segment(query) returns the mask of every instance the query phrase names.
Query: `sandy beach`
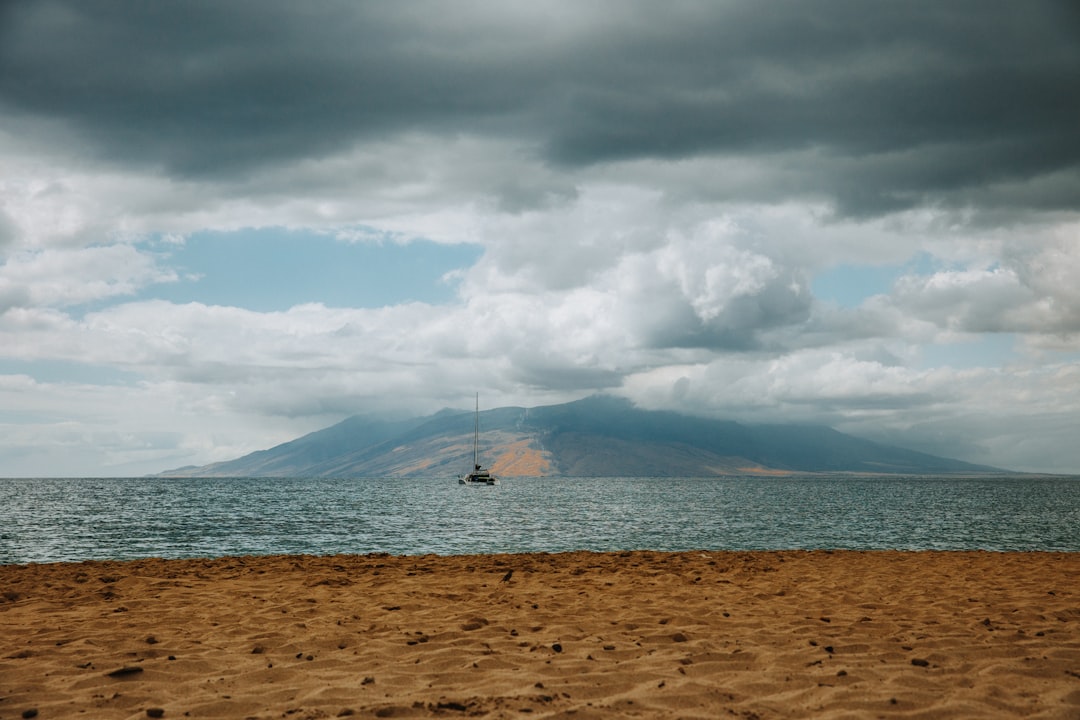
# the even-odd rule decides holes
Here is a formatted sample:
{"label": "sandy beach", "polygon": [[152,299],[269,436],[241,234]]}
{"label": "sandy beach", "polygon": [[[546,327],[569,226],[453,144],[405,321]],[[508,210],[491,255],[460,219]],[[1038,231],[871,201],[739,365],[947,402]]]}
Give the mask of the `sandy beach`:
{"label": "sandy beach", "polygon": [[0,566],[0,718],[279,718],[386,717],[905,718],[1080,717],[1080,553],[790,552],[575,553],[471,556],[286,556]]}

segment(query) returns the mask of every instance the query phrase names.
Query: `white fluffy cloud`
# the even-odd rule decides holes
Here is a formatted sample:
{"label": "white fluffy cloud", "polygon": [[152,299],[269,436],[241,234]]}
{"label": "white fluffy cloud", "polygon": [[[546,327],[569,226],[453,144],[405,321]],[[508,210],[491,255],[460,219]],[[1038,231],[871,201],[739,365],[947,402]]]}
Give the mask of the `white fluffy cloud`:
{"label": "white fluffy cloud", "polygon": [[1002,245],[999,257],[987,265],[940,271],[924,276],[908,276],[899,281],[894,291],[894,303],[905,312],[949,331],[976,333],[993,332],[1022,334],[1029,343],[1036,346],[1049,342],[1059,347],[1064,343],[1075,343],[1080,329],[1080,291],[1075,280],[1075,273],[1080,270],[1080,226],[1073,224],[1054,227],[1052,236],[1018,238]]}
{"label": "white fluffy cloud", "polygon": [[67,307],[131,294],[149,284],[176,281],[178,277],[175,271],[160,267],[152,257],[126,244],[113,244],[104,246],[52,249],[11,255],[0,269],[0,311],[12,307]]}

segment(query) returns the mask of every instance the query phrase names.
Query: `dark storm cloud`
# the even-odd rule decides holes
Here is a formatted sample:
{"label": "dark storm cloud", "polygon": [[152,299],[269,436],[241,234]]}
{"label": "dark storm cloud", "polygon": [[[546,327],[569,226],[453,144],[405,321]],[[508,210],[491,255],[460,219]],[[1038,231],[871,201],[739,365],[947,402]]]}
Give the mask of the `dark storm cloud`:
{"label": "dark storm cloud", "polygon": [[751,157],[784,173],[785,183],[752,199],[825,198],[851,214],[874,214],[929,203],[1076,208],[1080,183],[1080,21],[1070,2],[920,2],[868,4],[851,0],[721,3],[575,3],[534,7],[509,3],[76,2],[39,0],[7,3],[0,19],[0,112],[59,120],[103,157],[119,164],[162,167],[178,176],[230,179],[258,168],[388,139],[405,132],[505,138],[535,150],[544,162],[568,172],[614,161],[722,156]]}
{"label": "dark storm cloud", "polygon": [[353,3],[296,4],[267,2],[98,2],[16,2],[4,12],[0,42],[0,108],[62,119],[110,159],[122,163],[160,165],[182,176],[231,175],[260,165],[328,154],[355,141],[416,129],[436,132],[475,123],[513,103],[521,92],[500,69],[462,51],[470,39],[450,32],[426,39],[421,25],[410,26],[408,17],[394,17],[374,3],[361,14]]}

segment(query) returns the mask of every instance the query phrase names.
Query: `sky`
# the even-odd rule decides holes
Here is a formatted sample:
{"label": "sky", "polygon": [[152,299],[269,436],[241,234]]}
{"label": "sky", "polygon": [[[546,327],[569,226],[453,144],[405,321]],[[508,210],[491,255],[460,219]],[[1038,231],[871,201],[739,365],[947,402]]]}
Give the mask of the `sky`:
{"label": "sky", "polygon": [[647,407],[755,423],[823,423],[855,435],[982,464],[1033,472],[1080,473],[1080,6],[1074,2],[804,0],[673,2],[633,0],[398,2],[11,0],[0,4],[0,476],[131,476],[230,459],[324,428],[353,414],[421,415],[452,407],[540,406],[608,392]]}

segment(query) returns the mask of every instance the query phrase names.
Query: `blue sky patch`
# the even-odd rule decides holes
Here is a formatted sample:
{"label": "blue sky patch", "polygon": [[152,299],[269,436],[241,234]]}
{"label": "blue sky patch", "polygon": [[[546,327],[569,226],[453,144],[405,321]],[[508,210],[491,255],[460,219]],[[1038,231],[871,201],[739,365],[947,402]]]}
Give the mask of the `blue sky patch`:
{"label": "blue sky patch", "polygon": [[483,253],[479,245],[446,245],[420,239],[402,244],[390,241],[352,243],[314,232],[292,231],[278,227],[224,232],[199,232],[188,237],[183,245],[162,247],[163,263],[175,269],[183,278],[178,282],[146,287],[139,299],[162,299],[177,303],[197,301],[207,304],[240,307],[256,311],[282,311],[299,304],[318,303],[333,307],[380,307],[415,301],[436,304],[449,302],[455,298],[456,286],[442,279],[447,272],[472,266]]}
{"label": "blue sky patch", "polygon": [[875,295],[888,293],[893,284],[905,271],[905,266],[876,266],[841,264],[823,271],[814,277],[811,283],[812,293],[820,300],[833,302],[845,308],[858,307],[867,299]]}
{"label": "blue sky patch", "polygon": [[930,253],[920,252],[904,263],[885,265],[839,264],[819,272],[811,282],[812,293],[820,300],[833,302],[845,308],[859,307],[865,300],[876,295],[888,294],[897,280],[906,275],[926,276],[948,269],[961,270],[961,265],[948,266]]}

